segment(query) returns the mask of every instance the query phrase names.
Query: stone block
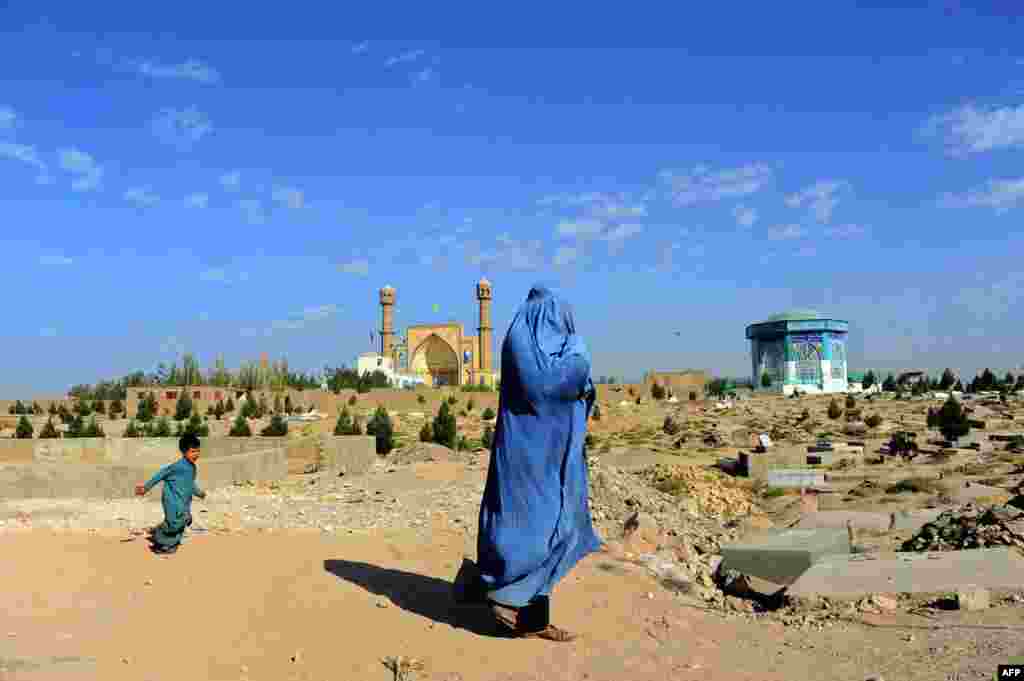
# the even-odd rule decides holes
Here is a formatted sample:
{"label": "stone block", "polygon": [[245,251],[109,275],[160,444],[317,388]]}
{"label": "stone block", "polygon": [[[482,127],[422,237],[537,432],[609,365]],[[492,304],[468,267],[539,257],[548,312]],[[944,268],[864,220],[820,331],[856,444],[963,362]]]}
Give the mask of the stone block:
{"label": "stone block", "polygon": [[972,585],[965,585],[957,590],[956,595],[956,601],[958,609],[966,611],[979,611],[988,609],[990,605],[990,595],[988,590],[984,588]]}
{"label": "stone block", "polygon": [[876,593],[921,593],[954,592],[967,585],[991,589],[1018,589],[1024,570],[1024,560],[1008,548],[996,548],[927,553],[900,553],[888,555],[862,554],[824,556],[792,583],[788,590],[789,594],[796,597],[830,597],[840,599],[853,599]]}
{"label": "stone block", "polygon": [[766,474],[767,483],[770,487],[789,488],[803,488],[821,486],[825,484],[824,472],[807,469],[799,469],[777,468],[768,470]]}
{"label": "stone block", "polygon": [[833,554],[850,554],[850,545],[846,530],[824,529],[792,529],[760,536],[744,542],[722,547],[721,552],[722,558],[721,569],[730,569],[781,585],[791,584],[820,558]]}

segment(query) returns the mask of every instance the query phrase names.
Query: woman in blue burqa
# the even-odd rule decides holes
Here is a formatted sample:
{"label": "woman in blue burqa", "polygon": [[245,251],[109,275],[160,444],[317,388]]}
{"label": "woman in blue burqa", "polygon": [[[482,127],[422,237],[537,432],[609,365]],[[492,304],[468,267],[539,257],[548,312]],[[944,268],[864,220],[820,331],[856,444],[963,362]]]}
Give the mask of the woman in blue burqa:
{"label": "woman in blue burqa", "polygon": [[489,468],[479,516],[477,579],[462,598],[487,602],[497,619],[515,635],[561,641],[572,640],[576,636],[550,623],[550,597],[553,587],[584,557],[600,548],[601,542],[593,529],[588,500],[588,481],[584,449],[587,421],[595,399],[589,352],[576,330],[570,306],[544,286],[534,287],[512,321],[502,346],[499,408]]}

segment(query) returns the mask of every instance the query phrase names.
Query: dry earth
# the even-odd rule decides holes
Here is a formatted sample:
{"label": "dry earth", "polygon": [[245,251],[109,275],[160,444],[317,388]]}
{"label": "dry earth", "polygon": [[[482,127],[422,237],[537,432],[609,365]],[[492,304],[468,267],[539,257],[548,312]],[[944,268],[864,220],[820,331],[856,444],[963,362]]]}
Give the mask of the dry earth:
{"label": "dry earth", "polygon": [[[270,679],[593,680],[862,680],[872,677],[905,681],[991,679],[996,664],[1024,654],[1024,596],[1012,594],[981,613],[933,609],[763,610],[752,602],[724,596],[709,579],[719,545],[760,529],[792,525],[802,517],[798,500],[723,474],[709,466],[720,457],[735,455],[754,432],[772,432],[778,447],[800,447],[830,429],[838,435],[844,424],[824,416],[828,400],[759,398],[718,410],[714,404],[634,404],[624,395],[628,405],[602,404],[602,419],[591,424],[592,511],[607,548],[584,561],[557,590],[553,601],[556,621],[584,635],[572,645],[502,639],[476,607],[454,607],[449,598],[450,582],[463,556],[475,555],[476,513],[487,467],[487,455],[412,444],[396,451],[367,476],[335,478],[320,474],[293,476],[278,485],[222,488],[194,506],[196,522],[177,555],[160,559],[148,553],[138,534],[161,519],[158,499],[8,501],[0,504],[0,681],[50,679]],[[1016,455],[995,450],[920,457],[911,464],[845,464],[823,506],[847,509],[955,508],[967,479],[1009,493],[1022,479]],[[883,414],[884,424],[865,440],[870,457],[889,429],[922,423],[928,402],[875,401],[865,411]],[[936,476],[941,469],[945,487],[886,493],[892,481]],[[890,550],[908,535],[882,532],[859,538],[867,550]],[[422,418],[396,414],[402,439],[414,443]],[[990,412],[986,432],[1014,432],[1011,418],[998,422]],[[477,416],[459,420],[471,438],[482,427]],[[399,656],[411,670],[395,674],[383,661]],[[637,532],[624,539],[623,523],[637,511]],[[804,407],[820,425],[809,430],[799,424]],[[680,423],[672,436],[661,428],[667,413]],[[1019,406],[989,408],[999,416],[1014,416]]]}

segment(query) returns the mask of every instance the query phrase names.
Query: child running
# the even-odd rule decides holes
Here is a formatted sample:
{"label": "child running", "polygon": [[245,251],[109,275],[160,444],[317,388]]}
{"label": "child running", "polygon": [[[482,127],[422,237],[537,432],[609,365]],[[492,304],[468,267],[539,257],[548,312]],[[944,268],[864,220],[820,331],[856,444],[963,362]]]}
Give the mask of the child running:
{"label": "child running", "polygon": [[152,530],[150,537],[152,551],[157,554],[172,554],[177,551],[186,528],[192,524],[191,505],[193,496],[204,500],[207,494],[195,484],[196,472],[195,462],[200,457],[200,440],[195,433],[187,433],[180,438],[178,445],[183,458],[162,468],[148,482],[138,484],[135,489],[137,496],[143,496],[159,482],[163,481],[162,502],[165,518],[163,523]]}

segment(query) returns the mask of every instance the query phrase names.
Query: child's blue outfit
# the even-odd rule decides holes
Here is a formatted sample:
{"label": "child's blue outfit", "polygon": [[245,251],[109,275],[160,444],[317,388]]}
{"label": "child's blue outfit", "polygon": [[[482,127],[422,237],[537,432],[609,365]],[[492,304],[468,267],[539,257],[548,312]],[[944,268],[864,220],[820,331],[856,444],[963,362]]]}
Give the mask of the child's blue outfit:
{"label": "child's blue outfit", "polygon": [[176,549],[180,543],[186,527],[192,525],[191,506],[193,496],[203,499],[207,494],[195,484],[196,472],[195,464],[183,457],[176,462],[166,466],[156,473],[144,486],[146,493],[159,482],[163,481],[162,502],[165,518],[164,522],[154,530],[152,537],[154,548],[165,551]]}

